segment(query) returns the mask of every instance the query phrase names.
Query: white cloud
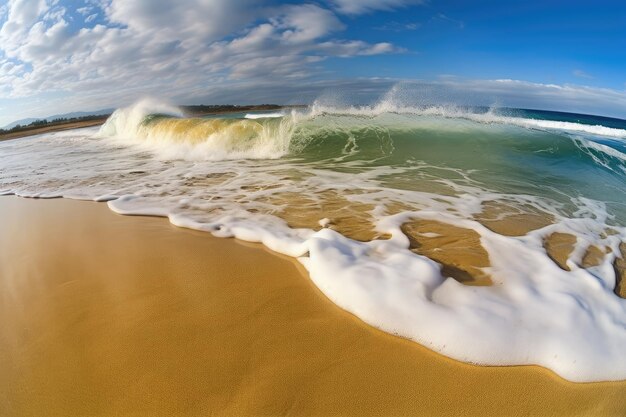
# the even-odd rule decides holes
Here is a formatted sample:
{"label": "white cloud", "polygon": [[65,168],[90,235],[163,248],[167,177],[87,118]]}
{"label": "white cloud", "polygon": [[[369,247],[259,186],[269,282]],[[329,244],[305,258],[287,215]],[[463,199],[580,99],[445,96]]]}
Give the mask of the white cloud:
{"label": "white cloud", "polygon": [[[143,95],[155,95],[179,102],[218,100],[225,102],[300,102],[313,99],[324,90],[343,88],[360,101],[383,92],[398,80],[321,81],[326,74],[321,63],[332,57],[349,57],[403,52],[402,48],[384,41],[371,43],[343,37],[345,25],[333,11],[318,4],[295,4],[275,7],[250,0],[190,0],[173,2],[164,0],[87,0],[83,15],[87,19],[96,14],[93,27],[73,29],[70,18],[74,15],[60,5],[42,0],[12,0],[7,3],[6,20],[0,29],[0,103],[6,108],[18,108],[5,103],[29,103],[22,114],[15,113],[13,119],[35,115],[40,116],[67,111],[124,105]],[[424,99],[473,104],[499,104],[518,107],[540,107],[582,112],[593,112],[622,117],[626,116],[626,92],[580,86],[539,84],[512,80],[463,80],[448,78],[434,82],[411,83],[417,87],[411,93]],[[362,2],[338,0],[333,4],[345,13],[361,13],[407,6],[416,2],[367,0]]]}
{"label": "white cloud", "polygon": [[332,55],[341,57],[362,56],[382,54],[393,53],[401,53],[406,51],[404,49],[395,47],[393,44],[383,42],[375,44],[371,44],[361,41],[330,41],[328,42],[324,42],[318,45],[318,49],[326,52]]}
{"label": "white cloud", "polygon": [[332,12],[315,5],[302,5],[298,6],[289,6],[285,8],[283,14],[277,18],[271,19],[277,28],[283,30],[282,35],[282,39],[289,43],[298,43],[312,41],[337,31],[343,30],[344,26]]}
{"label": "white cloud", "polygon": [[[199,89],[193,80],[180,79],[168,87],[161,87],[157,96],[168,98],[173,102],[189,104],[214,103],[273,103],[296,104],[310,103],[319,98],[330,97],[332,104],[358,105],[371,104],[393,92],[395,101],[409,105],[436,104],[477,105],[557,110],[626,118],[626,92],[585,86],[544,84],[517,80],[469,80],[448,76],[436,81],[404,80],[389,78],[367,78],[344,80],[310,80],[304,83],[299,78],[275,77],[259,80],[244,77],[226,85],[223,79],[216,75],[211,89]],[[65,111],[93,110],[130,104],[138,97],[155,94],[148,85],[130,85],[122,91],[115,91],[98,79],[88,81],[95,85],[88,93],[75,97],[70,102],[66,96],[43,100],[26,99],[17,117],[7,117],[6,113],[0,114],[0,127],[22,117],[43,117]],[[282,63],[287,75],[292,58],[282,58]],[[263,65],[262,61],[249,62],[253,74],[255,65]],[[0,92],[2,88],[2,65],[0,65]],[[245,74],[246,68],[242,65],[240,74]],[[4,105],[0,98],[0,105]]]}
{"label": "white cloud", "polygon": [[7,4],[8,8],[7,20],[0,29],[0,44],[6,55],[11,56],[16,54],[17,50],[21,45],[23,39],[28,33],[31,27],[38,22],[40,16],[44,14],[49,8],[44,0],[12,0]]}
{"label": "white cloud", "polygon": [[77,8],[76,11],[81,14],[85,16],[89,15],[92,12],[93,8],[94,7],[86,6],[85,7]]}
{"label": "white cloud", "polygon": [[388,11],[396,9],[415,5],[424,4],[426,0],[332,0],[332,2],[339,12],[354,15],[368,13],[379,10]]}
{"label": "white cloud", "polygon": [[189,0],[181,1],[159,0],[137,0],[133,1],[117,0],[112,0],[105,8],[106,15],[112,22],[124,25],[130,30],[137,34],[155,36],[160,40],[167,37],[189,42],[200,41],[211,41],[227,35],[255,19],[261,17],[259,3],[252,0]]}
{"label": "white cloud", "polygon": [[94,21],[99,14],[103,22],[76,30],[69,23],[72,16],[65,8],[43,0],[12,0],[8,5],[8,18],[0,30],[0,54],[23,65],[21,73],[3,74],[0,98],[33,96],[45,92],[64,92],[76,96],[90,94],[123,94],[131,89],[155,93],[173,92],[189,93],[198,88],[207,88],[214,83],[237,82],[244,79],[300,78],[309,76],[320,61],[333,56],[344,57],[399,52],[403,50],[385,42],[371,44],[363,41],[337,38],[346,27],[331,10],[315,4],[290,5],[275,7],[251,0],[190,0],[173,2],[165,0],[90,0],[76,11],[84,16],[87,23]]}
{"label": "white cloud", "polygon": [[564,85],[546,84],[517,80],[476,80],[447,77],[441,80],[432,81],[395,79],[391,78],[365,78],[345,80],[320,80],[313,82],[302,83],[296,80],[280,80],[279,82],[251,83],[244,82],[233,87],[213,89],[209,92],[199,92],[194,102],[230,102],[241,103],[245,102],[309,103],[321,97],[331,97],[331,104],[346,105],[357,105],[372,104],[391,95],[397,104],[410,106],[419,105],[470,105],[557,110],[626,118],[626,91],[620,91],[576,85]]}
{"label": "white cloud", "polygon": [[532,108],[567,111],[577,113],[598,114],[626,119],[626,92],[605,88],[566,84],[561,85],[537,83],[526,81],[506,79],[490,80],[475,80],[457,79],[450,77],[435,83],[423,83],[430,86],[435,96],[439,95],[442,100],[452,103],[480,105],[493,105],[523,108]]}

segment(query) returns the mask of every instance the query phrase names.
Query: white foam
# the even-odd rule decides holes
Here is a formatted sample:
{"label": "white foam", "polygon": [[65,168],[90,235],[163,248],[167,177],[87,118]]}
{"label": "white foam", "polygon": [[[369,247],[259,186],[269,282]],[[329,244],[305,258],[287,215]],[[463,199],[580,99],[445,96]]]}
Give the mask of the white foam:
{"label": "white foam", "polygon": [[[303,260],[314,282],[336,303],[371,324],[392,333],[407,337],[450,357],[472,363],[494,365],[539,364],[572,381],[624,379],[626,369],[621,365],[625,357],[623,347],[626,342],[626,301],[615,296],[612,291],[614,283],[609,264],[603,264],[596,272],[603,269],[607,282],[601,282],[593,272],[578,268],[570,273],[560,269],[544,252],[539,237],[548,230],[538,231],[522,239],[501,236],[474,222],[448,218],[447,222],[478,231],[492,262],[489,272],[496,285],[490,287],[467,287],[450,278],[444,279],[432,261],[408,252],[405,245],[397,245],[393,242],[374,242],[370,245],[351,242],[326,228],[315,235],[309,247],[310,258]],[[443,215],[438,212],[420,212],[416,217],[441,221]],[[401,218],[395,223],[387,221],[386,232],[398,235]]]}
{"label": "white foam", "polygon": [[415,106],[403,104],[392,96],[388,96],[374,105],[368,106],[336,106],[315,102],[310,108],[310,117],[325,115],[344,115],[364,117],[374,117],[386,114],[401,114],[421,116],[437,116],[452,119],[465,119],[486,124],[505,124],[528,128],[574,132],[582,132],[595,135],[622,139],[626,138],[626,130],[598,125],[591,125],[578,123],[505,116],[498,114],[495,108],[483,113],[476,113],[460,107],[448,105]]}
{"label": "white foam", "polygon": [[[618,234],[599,239],[600,223],[591,218],[567,219],[521,238],[506,237],[493,232],[476,222],[440,212],[423,210],[379,218],[378,231],[393,235],[389,241],[355,242],[326,227],[315,233],[308,231],[292,231],[279,221],[263,221],[243,212],[219,216],[203,223],[191,221],[182,214],[163,213],[176,225],[211,232],[216,235],[262,243],[271,249],[290,256],[297,256],[309,272],[312,280],[333,302],[372,325],[391,333],[409,338],[445,355],[462,361],[486,365],[513,365],[536,364],[551,369],[566,379],[576,382],[626,379],[626,354],[623,348],[626,342],[626,301],[614,295],[615,278],[611,265],[615,255],[609,255],[603,264],[591,271],[569,264],[573,271],[563,271],[547,256],[542,245],[543,237],[554,232],[571,233],[581,237],[581,248],[591,243],[609,245],[615,254],[620,241],[626,236],[622,228]],[[416,255],[408,250],[408,240],[398,227],[409,218],[443,221],[459,227],[470,228],[478,232],[491,260],[488,270],[495,285],[490,287],[469,287],[442,276],[439,265],[426,257]],[[114,211],[127,214],[159,214],[158,210],[143,208],[141,202],[126,198],[108,202]],[[596,206],[588,209],[596,214],[603,208]]]}
{"label": "white foam", "polygon": [[496,117],[492,116],[485,119],[489,122],[511,124],[526,127],[533,127],[566,131],[575,132],[582,132],[602,136],[618,138],[626,138],[626,130],[622,129],[607,127],[600,125],[591,125],[578,123],[543,120],[500,116]]}
{"label": "white foam", "polygon": [[153,114],[158,114],[167,115],[175,117],[183,117],[183,112],[177,107],[155,99],[145,98],[128,107],[117,109],[107,120],[100,129],[99,134],[103,136],[115,137],[132,138],[136,137],[140,128],[142,122],[146,116]]}
{"label": "white foam", "polygon": [[273,112],[271,113],[249,113],[244,116],[247,119],[253,119],[272,118],[278,118],[283,117],[286,115],[283,113],[277,112]]}
{"label": "white foam", "polygon": [[[116,110],[99,131],[99,136],[115,138],[125,144],[130,143],[140,146],[145,150],[156,152],[162,159],[183,159],[192,160],[277,159],[297,150],[306,143],[294,143],[293,136],[302,126],[313,127],[317,119],[332,116],[349,116],[354,119],[345,121],[345,126],[338,120],[333,120],[335,129],[345,129],[348,139],[345,145],[344,153],[349,156],[358,152],[359,148],[350,133],[351,123],[359,122],[353,118],[377,118],[377,123],[389,115],[412,116],[388,121],[386,128],[399,129],[425,128],[449,130],[475,128],[486,125],[518,126],[524,128],[588,134],[619,139],[626,138],[626,130],[567,122],[560,122],[503,116],[492,110],[485,113],[476,113],[453,106],[440,106],[418,107],[404,105],[391,95],[373,106],[354,106],[338,107],[316,103],[306,110],[293,110],[289,113],[276,112],[246,114],[244,119],[239,121],[233,120],[202,138],[187,138],[177,129],[166,130],[142,125],[147,115],[157,114],[180,118],[184,116],[181,110],[169,105],[146,99],[126,108]],[[586,148],[593,147],[613,156],[620,151],[590,143]],[[241,138],[241,130],[248,130],[249,137]],[[475,123],[472,125],[459,124],[464,120]],[[321,131],[325,129],[323,125],[316,127]],[[441,124],[441,118],[446,119],[446,123]],[[281,119],[270,124],[271,119]],[[599,159],[591,155],[597,162],[601,163]],[[206,121],[212,123],[219,119]]]}
{"label": "white foam", "polygon": [[615,164],[611,164],[612,160],[616,160],[622,162],[617,167],[622,173],[626,174],[626,155],[618,150],[604,144],[589,140],[583,137],[578,136],[574,136],[573,139],[575,145],[593,159],[595,163],[607,169],[615,172]]}
{"label": "white foam", "polygon": [[[543,366],[574,382],[626,379],[626,301],[613,294],[616,278],[612,265],[621,242],[626,240],[626,228],[610,224],[612,220],[604,203],[579,197],[570,201],[578,210],[566,215],[557,202],[537,196],[495,193],[471,182],[462,171],[456,172],[463,181],[437,180],[455,192],[453,196],[384,187],[379,178],[402,174],[408,167],[342,165],[348,170],[340,172],[291,160],[187,160],[153,157],[154,147],[71,131],[56,134],[0,143],[0,194],[12,193],[31,197],[66,197],[106,201],[116,213],[167,216],[172,224],[208,232],[221,237],[231,237],[263,243],[270,249],[299,259],[307,269],[314,283],[338,305],[380,329],[409,338],[447,356],[467,362],[492,365],[534,364]],[[487,270],[495,284],[490,287],[468,287],[442,275],[438,263],[408,250],[409,242],[399,226],[409,219],[436,220],[477,231],[492,264]],[[326,227],[318,231],[289,228],[284,221],[270,214],[281,209],[269,197],[294,193],[313,199],[326,190],[334,190],[349,201],[372,205],[378,233],[390,234],[392,239],[368,242],[355,242]],[[521,237],[506,237],[493,232],[471,219],[485,202],[497,200],[531,207],[554,216],[555,223]],[[577,237],[575,250],[566,263],[572,271],[563,271],[547,255],[541,242],[553,232],[570,233]],[[589,244],[611,249],[600,266],[583,270],[578,265]],[[145,111],[131,112],[110,122],[126,134]],[[398,201],[412,210],[394,215],[385,214],[384,205]],[[329,219],[320,219],[321,225],[329,226]]]}

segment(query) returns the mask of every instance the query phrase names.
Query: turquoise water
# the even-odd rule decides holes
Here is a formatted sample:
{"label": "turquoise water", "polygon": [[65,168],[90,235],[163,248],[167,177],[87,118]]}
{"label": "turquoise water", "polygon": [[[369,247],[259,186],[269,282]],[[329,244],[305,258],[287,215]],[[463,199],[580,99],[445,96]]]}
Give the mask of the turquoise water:
{"label": "turquoise water", "polygon": [[376,167],[394,167],[404,169],[402,173],[395,172],[386,178],[386,184],[393,188],[417,190],[431,188],[432,183],[443,179],[466,185],[473,185],[496,193],[525,194],[547,198],[563,204],[565,212],[571,215],[576,208],[570,201],[581,197],[604,202],[619,222],[626,222],[626,194],[623,187],[626,182],[626,147],[624,139],[610,138],[591,134],[552,129],[533,129],[496,123],[480,123],[470,120],[441,118],[408,114],[384,114],[373,117],[337,116],[325,115],[302,124],[295,130],[290,157],[309,164],[314,163],[331,170],[365,170]]}

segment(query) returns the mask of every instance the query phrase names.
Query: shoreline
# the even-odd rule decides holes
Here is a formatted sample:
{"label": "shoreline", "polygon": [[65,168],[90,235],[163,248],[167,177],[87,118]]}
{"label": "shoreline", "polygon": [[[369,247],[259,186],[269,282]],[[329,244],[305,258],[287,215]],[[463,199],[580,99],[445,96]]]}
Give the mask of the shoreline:
{"label": "shoreline", "polygon": [[62,131],[78,129],[102,125],[107,120],[108,116],[103,118],[95,120],[79,121],[75,121],[50,125],[33,127],[22,130],[0,134],[0,142],[3,141],[38,135],[40,134],[51,133]]}
{"label": "shoreline", "polygon": [[461,363],[439,355],[414,342],[378,331],[336,306],[317,289],[295,259],[273,253],[261,245],[214,237],[207,233],[178,228],[161,218],[117,215],[103,204],[65,199],[38,200],[3,195],[0,199],[0,218],[4,230],[0,237],[0,283],[4,296],[0,305],[1,316],[12,318],[0,331],[0,411],[9,415],[180,415],[214,414],[225,415],[291,414],[296,415],[405,415],[409,414],[444,415],[622,415],[626,410],[626,381],[578,384],[565,381],[548,370],[536,366],[484,367]]}

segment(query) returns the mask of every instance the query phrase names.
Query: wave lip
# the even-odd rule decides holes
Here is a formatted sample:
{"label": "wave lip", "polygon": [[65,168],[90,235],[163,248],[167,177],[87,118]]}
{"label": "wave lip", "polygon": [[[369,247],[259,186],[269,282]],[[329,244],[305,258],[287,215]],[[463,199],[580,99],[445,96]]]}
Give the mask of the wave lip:
{"label": "wave lip", "polygon": [[174,117],[183,117],[183,112],[178,108],[174,106],[150,99],[144,99],[128,107],[115,110],[102,126],[98,134],[102,136],[123,137],[130,138],[136,135],[141,125],[147,116],[156,114]]}

